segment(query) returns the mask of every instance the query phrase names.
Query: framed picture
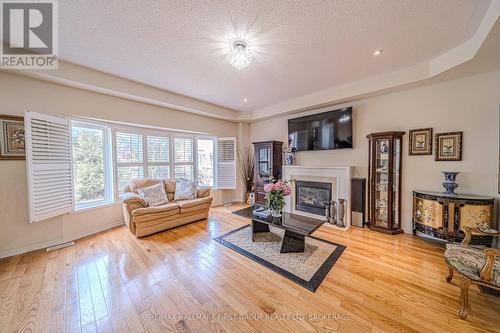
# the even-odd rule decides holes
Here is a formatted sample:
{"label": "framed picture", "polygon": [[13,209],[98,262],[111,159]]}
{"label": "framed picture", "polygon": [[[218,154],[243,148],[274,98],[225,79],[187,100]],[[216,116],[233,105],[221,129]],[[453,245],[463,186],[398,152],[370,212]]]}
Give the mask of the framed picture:
{"label": "framed picture", "polygon": [[24,121],[23,117],[0,114],[0,160],[25,160],[25,144]]}
{"label": "framed picture", "polygon": [[425,128],[423,129],[415,129],[409,131],[409,155],[432,155],[432,138],[433,128]]}
{"label": "framed picture", "polygon": [[436,146],[436,150],[435,161],[462,161],[462,132],[450,132],[448,133],[437,133],[435,136]]}

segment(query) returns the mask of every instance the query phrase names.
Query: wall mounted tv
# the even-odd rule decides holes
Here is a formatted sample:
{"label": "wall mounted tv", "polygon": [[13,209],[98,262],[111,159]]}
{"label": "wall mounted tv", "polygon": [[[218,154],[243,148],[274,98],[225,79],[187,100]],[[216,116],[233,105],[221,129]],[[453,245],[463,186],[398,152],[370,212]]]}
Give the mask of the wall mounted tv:
{"label": "wall mounted tv", "polygon": [[318,150],[325,150],[351,148],[353,147],[352,138],[352,107],[347,107],[341,109],[325,112],[288,120],[288,140],[289,146],[295,147],[297,151]]}

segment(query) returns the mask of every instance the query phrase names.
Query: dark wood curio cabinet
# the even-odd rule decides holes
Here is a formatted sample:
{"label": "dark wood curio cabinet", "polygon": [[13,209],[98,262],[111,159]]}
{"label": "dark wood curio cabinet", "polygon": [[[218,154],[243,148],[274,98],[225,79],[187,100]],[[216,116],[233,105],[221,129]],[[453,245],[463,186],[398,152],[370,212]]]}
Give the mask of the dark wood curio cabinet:
{"label": "dark wood curio cabinet", "polygon": [[264,185],[268,183],[273,179],[277,180],[282,177],[282,150],[283,142],[275,141],[265,141],[263,142],[254,142],[254,173],[255,195],[255,201],[261,204],[265,204],[266,202],[265,198]]}
{"label": "dark wood curio cabinet", "polygon": [[369,142],[369,179],[368,184],[369,188],[368,195],[368,219],[367,223],[370,229],[390,234],[402,233],[401,224],[401,188],[402,154],[402,143],[404,132],[397,131],[393,132],[374,133],[367,135]]}

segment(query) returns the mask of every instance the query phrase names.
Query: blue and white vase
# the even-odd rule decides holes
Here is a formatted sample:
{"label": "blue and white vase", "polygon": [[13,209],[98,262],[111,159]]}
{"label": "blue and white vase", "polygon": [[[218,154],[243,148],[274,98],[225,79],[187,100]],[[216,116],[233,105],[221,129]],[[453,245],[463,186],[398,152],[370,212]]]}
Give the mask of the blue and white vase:
{"label": "blue and white vase", "polygon": [[442,171],[443,175],[444,173],[445,180],[442,184],[445,189],[445,194],[450,195],[454,195],[457,193],[454,193],[455,189],[459,186],[456,182],[456,176],[461,172],[454,172]]}
{"label": "blue and white vase", "polygon": [[287,164],[287,165],[291,166],[294,165],[295,159],[295,153],[293,152],[289,152],[285,153],[285,160]]}

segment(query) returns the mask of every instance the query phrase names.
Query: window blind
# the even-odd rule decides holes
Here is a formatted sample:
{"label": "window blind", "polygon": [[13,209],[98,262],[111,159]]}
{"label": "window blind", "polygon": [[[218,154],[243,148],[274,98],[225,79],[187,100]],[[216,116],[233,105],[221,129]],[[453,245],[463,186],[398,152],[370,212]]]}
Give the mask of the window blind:
{"label": "window blind", "polygon": [[69,121],[62,118],[27,111],[25,115],[26,151],[26,159],[29,196],[29,223],[37,222],[72,211],[74,206],[73,179],[71,156],[70,133]]}
{"label": "window blind", "polygon": [[217,142],[217,187],[220,189],[236,189],[236,138],[219,138]]}

